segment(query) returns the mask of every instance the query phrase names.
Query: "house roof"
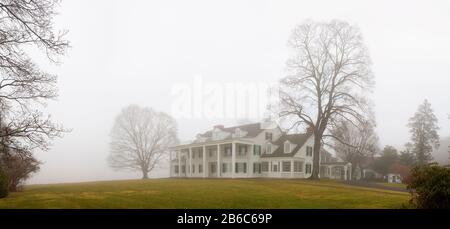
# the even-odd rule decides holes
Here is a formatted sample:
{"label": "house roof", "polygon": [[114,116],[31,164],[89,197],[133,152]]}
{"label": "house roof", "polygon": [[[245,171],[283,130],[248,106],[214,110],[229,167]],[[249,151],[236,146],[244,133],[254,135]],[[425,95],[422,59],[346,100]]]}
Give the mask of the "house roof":
{"label": "house roof", "polygon": [[[247,134],[245,137],[255,137],[263,131],[264,129],[261,128],[261,124],[259,123],[251,123],[253,124],[248,124],[230,127],[225,128],[221,128],[222,131],[230,133],[234,133],[237,128],[248,133]],[[206,133],[200,134],[202,137],[206,137],[208,138],[212,137],[212,132],[211,130],[209,131],[204,132]]]}
{"label": "house roof", "polygon": [[[303,134],[293,134],[283,135],[274,142],[271,143],[278,146],[278,148],[271,154],[262,154],[261,156],[262,158],[275,157],[290,157],[294,156],[297,152],[305,143],[311,135],[311,133],[307,133]],[[287,140],[291,143],[296,145],[294,149],[292,149],[290,153],[284,153],[284,144]]]}

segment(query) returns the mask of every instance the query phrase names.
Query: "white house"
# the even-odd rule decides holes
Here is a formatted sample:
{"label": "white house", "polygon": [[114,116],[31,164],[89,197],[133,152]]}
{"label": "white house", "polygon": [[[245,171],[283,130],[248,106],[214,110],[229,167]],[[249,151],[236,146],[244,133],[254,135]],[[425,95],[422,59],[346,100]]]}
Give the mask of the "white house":
{"label": "white house", "polygon": [[[211,178],[255,178],[259,177],[282,178],[307,178],[311,176],[313,165],[313,147],[314,137],[311,133],[295,134],[285,134],[280,127],[272,123],[256,123],[225,128],[224,126],[218,125],[211,130],[202,134],[198,134],[196,139],[188,143],[180,144],[170,148],[170,177]],[[336,160],[326,159],[329,155],[324,152],[325,156],[320,156],[324,161],[322,166],[320,176],[335,179],[346,179],[350,177],[351,165]]]}

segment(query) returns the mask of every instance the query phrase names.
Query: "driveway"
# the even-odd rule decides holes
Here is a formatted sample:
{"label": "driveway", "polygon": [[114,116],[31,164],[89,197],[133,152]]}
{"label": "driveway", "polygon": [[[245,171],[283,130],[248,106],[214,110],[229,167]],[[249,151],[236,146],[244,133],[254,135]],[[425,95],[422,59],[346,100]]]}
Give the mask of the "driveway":
{"label": "driveway", "polygon": [[350,185],[369,188],[374,188],[387,190],[405,192],[409,192],[407,191],[409,190],[404,187],[398,187],[383,185],[378,183],[365,181],[341,181],[344,183]]}

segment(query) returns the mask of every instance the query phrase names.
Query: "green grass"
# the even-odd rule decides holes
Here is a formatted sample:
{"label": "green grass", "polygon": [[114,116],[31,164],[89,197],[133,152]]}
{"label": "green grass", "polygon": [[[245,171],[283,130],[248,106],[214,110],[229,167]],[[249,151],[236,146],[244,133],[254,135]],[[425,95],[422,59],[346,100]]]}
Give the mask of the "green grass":
{"label": "green grass", "polygon": [[403,204],[407,204],[409,197],[407,193],[351,186],[329,180],[325,181],[261,179],[154,179],[152,180],[131,180],[60,184],[38,185],[26,186],[24,192],[12,193],[5,199],[0,199],[0,208],[401,208]]}

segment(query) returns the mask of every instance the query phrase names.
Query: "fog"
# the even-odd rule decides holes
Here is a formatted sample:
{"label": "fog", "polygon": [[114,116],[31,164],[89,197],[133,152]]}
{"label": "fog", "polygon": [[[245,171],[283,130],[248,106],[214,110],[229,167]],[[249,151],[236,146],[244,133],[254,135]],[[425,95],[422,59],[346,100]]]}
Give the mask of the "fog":
{"label": "fog", "polygon": [[[72,1],[66,0],[61,3],[60,14],[55,20],[57,27],[69,30],[67,37],[72,47],[60,66],[52,66],[38,60],[43,68],[59,75],[58,81],[59,95],[57,101],[50,101],[46,109],[56,121],[71,129],[63,138],[55,140],[52,149],[46,152],[36,152],[37,157],[44,163],[29,183],[45,183],[140,178],[139,172],[115,172],[107,166],[109,135],[115,117],[122,108],[130,104],[151,107],[177,117],[180,140],[188,140],[216,124],[233,125],[242,117],[181,117],[173,112],[172,105],[174,101],[173,89],[178,85],[193,85],[196,76],[206,83],[217,83],[221,85],[228,83],[273,83],[287,74],[285,64],[289,54],[287,43],[291,30],[305,19],[322,20],[341,19],[357,24],[361,30],[371,55],[376,83],[372,97],[375,107],[378,134],[381,146],[392,145],[400,149],[409,139],[407,122],[425,98],[429,100],[439,121],[441,140],[450,135],[450,120],[446,117],[450,110],[450,57],[450,2],[446,0],[440,1],[282,1],[206,1],[82,0]],[[168,176],[167,164],[152,173],[152,177]],[[253,121],[260,121],[253,117],[248,117]],[[447,159],[449,154],[438,158]]]}

